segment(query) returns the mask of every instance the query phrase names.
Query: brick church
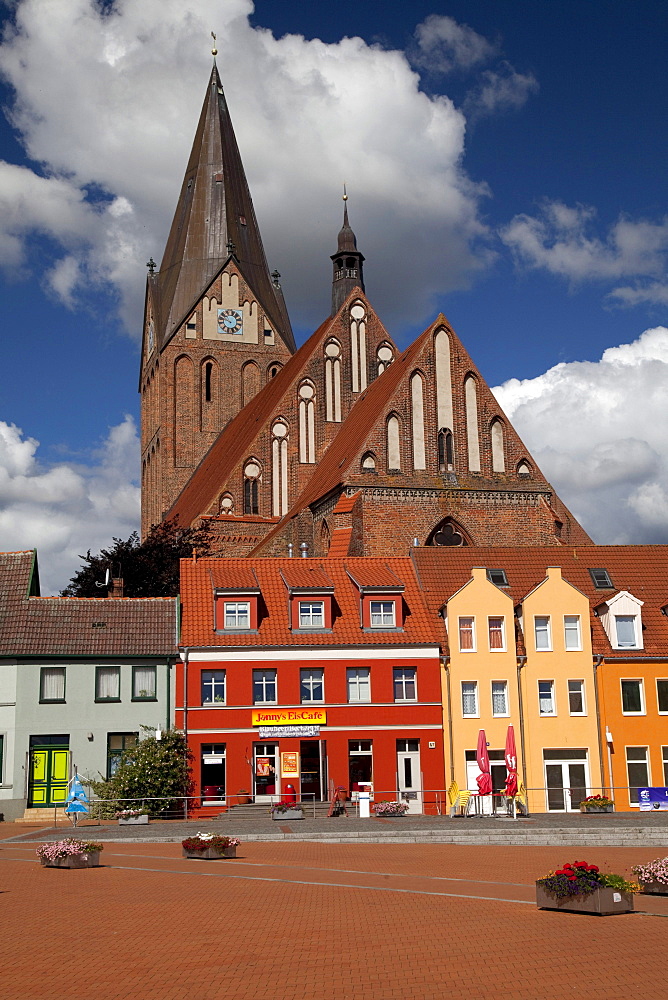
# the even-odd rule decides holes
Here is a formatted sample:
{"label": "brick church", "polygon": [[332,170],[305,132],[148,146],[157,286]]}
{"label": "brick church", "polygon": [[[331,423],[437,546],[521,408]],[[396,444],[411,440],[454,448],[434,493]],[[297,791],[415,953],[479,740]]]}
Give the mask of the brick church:
{"label": "brick church", "polygon": [[181,524],[208,524],[217,536],[220,555],[401,556],[414,546],[550,546],[592,544],[590,539],[545,479],[446,318],[441,314],[402,354],[364,294],[363,261],[345,206],[332,262],[332,312],[301,347],[296,347],[277,272],[270,272],[220,78],[214,64],[160,269],[148,275],[141,361],[142,533],[163,519],[178,516]]}

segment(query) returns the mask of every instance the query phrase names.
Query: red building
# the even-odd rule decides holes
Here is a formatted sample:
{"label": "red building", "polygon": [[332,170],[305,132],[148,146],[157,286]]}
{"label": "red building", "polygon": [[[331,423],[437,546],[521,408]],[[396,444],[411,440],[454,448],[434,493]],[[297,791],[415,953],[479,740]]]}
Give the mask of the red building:
{"label": "red building", "polygon": [[412,811],[433,811],[444,803],[444,762],[440,651],[436,628],[422,601],[410,559],[218,559],[181,560],[182,627],[176,698],[176,726],[184,729],[195,758],[195,773],[203,803],[236,803],[240,791],[250,793],[258,803],[282,798],[289,783],[304,802],[329,800],[335,787],[342,786],[354,797],[360,782],[372,782],[376,800],[404,797]]}

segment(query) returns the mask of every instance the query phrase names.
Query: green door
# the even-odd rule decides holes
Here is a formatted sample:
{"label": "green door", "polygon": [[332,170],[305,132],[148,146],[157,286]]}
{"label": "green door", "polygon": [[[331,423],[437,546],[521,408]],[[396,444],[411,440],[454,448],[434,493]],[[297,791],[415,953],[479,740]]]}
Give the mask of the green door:
{"label": "green door", "polygon": [[68,746],[33,746],[31,750],[31,772],[29,796],[29,807],[64,806],[68,793],[69,771],[69,760],[70,752]]}

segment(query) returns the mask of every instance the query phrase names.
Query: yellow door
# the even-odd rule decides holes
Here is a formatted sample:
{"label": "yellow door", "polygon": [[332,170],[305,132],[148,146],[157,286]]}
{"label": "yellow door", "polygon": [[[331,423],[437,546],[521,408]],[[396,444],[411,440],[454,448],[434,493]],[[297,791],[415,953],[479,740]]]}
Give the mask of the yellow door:
{"label": "yellow door", "polygon": [[65,804],[68,792],[69,770],[69,758],[70,750],[66,747],[33,747],[31,754],[32,760],[29,802],[29,807],[61,806]]}

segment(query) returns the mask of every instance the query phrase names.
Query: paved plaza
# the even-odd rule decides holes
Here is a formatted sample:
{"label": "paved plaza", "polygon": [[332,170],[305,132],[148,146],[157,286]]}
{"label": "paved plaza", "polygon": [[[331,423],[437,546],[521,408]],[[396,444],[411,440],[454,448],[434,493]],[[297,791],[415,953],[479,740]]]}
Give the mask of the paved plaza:
{"label": "paved plaza", "polygon": [[34,852],[41,833],[5,823],[0,832],[0,903],[3,932],[1,1000],[40,1000],[141,998],[145,1000],[387,1000],[431,1000],[437,998],[585,998],[665,1000],[668,995],[665,955],[668,944],[668,897],[636,896],[636,913],[603,918],[536,910],[533,880],[568,860],[584,860],[621,873],[660,854],[654,846],[585,848],[407,843],[244,842],[235,860],[213,862],[184,860],[178,843],[107,842],[99,869],[69,871],[40,868]]}

